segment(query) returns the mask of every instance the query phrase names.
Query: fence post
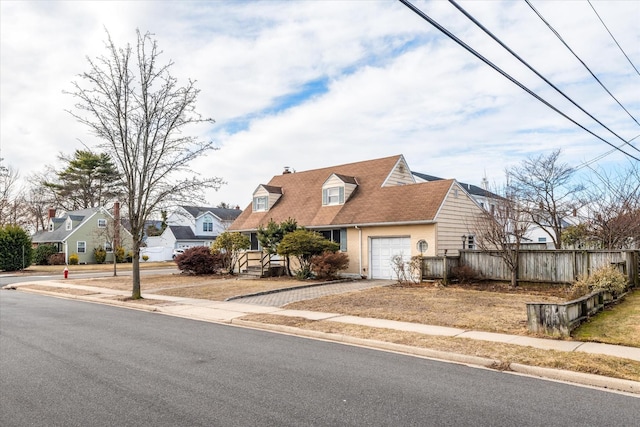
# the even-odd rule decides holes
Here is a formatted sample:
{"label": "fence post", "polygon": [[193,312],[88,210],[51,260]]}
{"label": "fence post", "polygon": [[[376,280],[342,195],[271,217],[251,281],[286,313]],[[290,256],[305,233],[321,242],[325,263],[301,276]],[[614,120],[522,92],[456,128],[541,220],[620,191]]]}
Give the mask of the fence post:
{"label": "fence post", "polygon": [[446,248],[444,252],[443,263],[443,284],[446,285],[448,284],[448,264],[447,255],[447,251]]}

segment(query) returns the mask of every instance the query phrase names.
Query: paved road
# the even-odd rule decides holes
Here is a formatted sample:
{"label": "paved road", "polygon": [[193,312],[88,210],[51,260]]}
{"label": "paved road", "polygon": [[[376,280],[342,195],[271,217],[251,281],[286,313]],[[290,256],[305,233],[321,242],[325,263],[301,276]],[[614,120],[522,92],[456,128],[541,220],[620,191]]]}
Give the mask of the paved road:
{"label": "paved road", "polygon": [[[0,274],[0,287],[10,284],[36,281],[59,280],[63,278],[63,273],[64,266],[61,266],[60,273],[53,275],[35,275],[19,273],[6,273]],[[78,272],[71,271],[70,278],[88,278],[109,277],[113,277],[113,270],[108,271]],[[160,274],[172,274],[181,272],[175,268],[159,268],[157,269],[140,269],[141,275]],[[117,269],[117,276],[132,276],[132,270],[123,270]]]}
{"label": "paved road", "polygon": [[0,425],[5,426],[313,426],[498,426],[637,425],[640,400],[636,397],[368,349],[118,308],[4,290],[0,294]]}
{"label": "paved road", "polygon": [[394,281],[378,280],[357,280],[355,281],[343,282],[332,284],[304,287],[300,287],[285,291],[269,293],[259,295],[243,297],[234,299],[237,302],[267,306],[280,307],[293,302],[322,297],[323,296],[349,292],[387,285],[395,282]]}

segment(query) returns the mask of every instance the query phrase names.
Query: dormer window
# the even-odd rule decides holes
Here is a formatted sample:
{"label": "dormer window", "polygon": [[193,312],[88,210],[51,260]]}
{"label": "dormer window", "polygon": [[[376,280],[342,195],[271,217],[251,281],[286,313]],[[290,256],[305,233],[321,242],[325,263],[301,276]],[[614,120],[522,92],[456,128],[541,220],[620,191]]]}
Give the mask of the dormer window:
{"label": "dormer window", "polygon": [[213,219],[209,216],[208,215],[203,218],[203,232],[212,232],[213,230]]}
{"label": "dormer window", "polygon": [[322,190],[322,205],[324,206],[343,205],[357,187],[357,181],[355,177],[351,177],[334,173],[330,175],[328,179],[323,183]]}
{"label": "dormer window", "polygon": [[255,197],[253,203],[253,211],[266,211],[267,209],[268,197],[266,196],[258,196],[260,197]]}
{"label": "dormer window", "polygon": [[344,187],[334,187],[323,189],[323,205],[336,205],[344,203]]}
{"label": "dormer window", "polygon": [[282,188],[274,186],[260,184],[253,194],[253,199],[252,210],[255,212],[264,212],[270,210],[274,205],[279,200],[282,195]]}
{"label": "dormer window", "polygon": [[54,229],[54,226],[53,221],[50,221],[48,229],[51,233]]}
{"label": "dormer window", "polygon": [[68,231],[72,230],[73,224],[72,225],[72,221],[69,217],[66,221],[65,226],[65,230]]}

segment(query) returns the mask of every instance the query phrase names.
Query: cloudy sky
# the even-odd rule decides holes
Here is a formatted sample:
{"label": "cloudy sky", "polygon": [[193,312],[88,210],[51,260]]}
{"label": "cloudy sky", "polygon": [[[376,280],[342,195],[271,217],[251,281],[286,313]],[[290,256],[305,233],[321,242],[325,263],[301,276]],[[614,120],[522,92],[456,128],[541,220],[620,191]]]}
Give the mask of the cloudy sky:
{"label": "cloudy sky", "polygon": [[[228,184],[205,195],[208,204],[229,203],[246,207],[256,186],[282,171],[284,166],[300,171],[400,154],[404,155],[412,170],[478,185],[484,175],[493,183],[503,182],[505,168],[532,156],[562,148],[562,160],[576,167],[613,150],[607,143],[579,128],[474,57],[398,1],[193,1],[0,1],[1,57],[1,83],[0,156],[24,177],[56,163],[56,155],[94,144],[92,136],[65,111],[74,105],[70,96],[64,94],[78,74],[88,69],[86,58],[104,55],[105,27],[117,45],[135,44],[135,28],[153,33],[163,51],[164,61],[174,60],[173,74],[181,80],[195,79],[200,90],[199,112],[217,121],[212,127],[193,129],[194,134],[213,140],[218,148],[191,165],[198,174],[223,178]],[[414,5],[540,96],[609,143],[619,146],[640,134],[640,74],[634,67],[640,69],[640,1],[531,1],[532,5],[615,97],[610,96],[525,1],[459,1],[461,6],[567,95],[619,136],[612,134],[564,99],[482,32],[447,1],[412,1]],[[594,168],[622,168],[631,158],[616,151],[591,164]],[[640,159],[640,150],[625,144],[622,149]],[[630,144],[640,148],[640,137]]]}

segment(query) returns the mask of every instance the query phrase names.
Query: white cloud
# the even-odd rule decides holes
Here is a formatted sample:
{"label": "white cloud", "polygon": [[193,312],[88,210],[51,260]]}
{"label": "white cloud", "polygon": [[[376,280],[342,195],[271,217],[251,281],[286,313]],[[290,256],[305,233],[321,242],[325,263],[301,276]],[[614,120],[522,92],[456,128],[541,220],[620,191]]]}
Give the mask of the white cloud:
{"label": "white cloud", "polygon": [[[575,165],[606,152],[611,148],[547,108],[441,34],[399,2],[386,1],[240,2],[4,2],[0,4],[1,58],[1,154],[5,162],[21,170],[23,176],[55,163],[57,152],[70,153],[84,142],[91,146],[93,139],[64,109],[72,108],[73,100],[62,93],[87,66],[85,57],[104,55],[105,27],[118,46],[135,42],[135,28],[154,33],[166,59],[175,61],[174,72],[180,79],[198,79],[200,111],[218,121],[213,127],[193,129],[216,142],[220,149],[193,163],[194,172],[221,177],[228,182],[219,192],[207,194],[208,203],[226,202],[246,207],[255,187],[281,172],[284,165],[303,170],[403,153],[412,168],[418,171],[477,184],[486,173],[492,183],[501,181],[506,167],[527,157],[563,147],[565,161]],[[593,114],[627,139],[640,133],[640,127],[610,98],[524,2],[473,1],[459,3],[518,53]],[[639,77],[627,62],[587,3],[570,1],[532,3],[637,119],[640,115]],[[610,142],[621,142],[594,124],[501,49],[446,2],[414,2],[481,53]],[[640,2],[612,1],[592,3],[635,65],[640,67]],[[600,161],[603,166],[616,167],[626,160],[617,152]],[[314,93],[309,83],[327,86]]]}

